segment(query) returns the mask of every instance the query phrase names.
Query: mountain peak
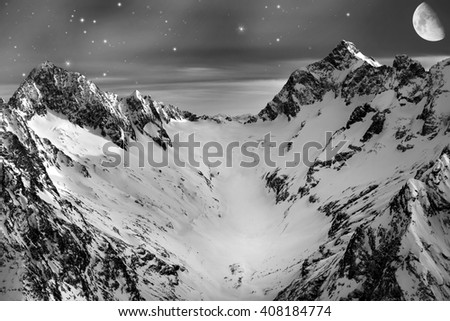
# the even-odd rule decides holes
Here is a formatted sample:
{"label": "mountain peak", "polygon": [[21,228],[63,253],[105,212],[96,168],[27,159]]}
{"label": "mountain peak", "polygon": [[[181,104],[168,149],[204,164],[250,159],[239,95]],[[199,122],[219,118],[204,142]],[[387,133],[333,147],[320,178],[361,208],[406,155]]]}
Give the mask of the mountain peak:
{"label": "mountain peak", "polygon": [[340,42],[337,46],[338,49],[340,47],[348,49],[350,51],[359,51],[356,47],[354,43],[344,39],[340,41]]}
{"label": "mountain peak", "polygon": [[404,54],[399,54],[401,55],[396,55],[393,62],[393,68],[397,70],[400,69],[405,69],[412,68],[412,67],[416,69],[424,69],[420,62],[409,57],[408,55]]}
{"label": "mountain peak", "polygon": [[[31,100],[35,102],[43,103],[48,97],[52,97],[57,94],[64,94],[69,91],[82,93],[84,96],[90,92],[94,93],[98,91],[97,87],[78,72],[72,72],[60,67],[49,61],[45,61],[34,68],[29,74],[21,85],[16,91],[10,99],[10,103],[15,106],[18,105],[20,100]],[[27,104],[29,105],[27,109],[31,112],[31,105],[37,105],[35,104]]]}
{"label": "mountain peak", "polygon": [[52,62],[47,60],[45,61],[38,66],[38,69],[47,69],[54,68],[57,66]]}
{"label": "mountain peak", "polygon": [[356,57],[361,54],[361,51],[357,48],[353,42],[343,40],[336,46],[335,50],[337,50],[341,52],[344,50],[348,51],[351,54]]}
{"label": "mountain peak", "polygon": [[365,62],[374,67],[379,67],[382,65],[374,59],[365,55],[356,47],[354,43],[350,42],[351,41],[342,40],[330,54],[327,58],[332,58],[336,59],[336,57],[348,58],[352,57]]}
{"label": "mountain peak", "polygon": [[132,94],[130,96],[131,98],[135,98],[137,100],[142,100],[143,97],[142,96],[141,92],[138,90],[134,90]]}
{"label": "mountain peak", "polygon": [[30,73],[27,78],[28,79],[32,79],[36,77],[38,75],[42,73],[55,72],[53,71],[58,70],[61,72],[69,73],[68,71],[55,65],[53,62],[49,61],[44,61],[44,62],[35,67]]}

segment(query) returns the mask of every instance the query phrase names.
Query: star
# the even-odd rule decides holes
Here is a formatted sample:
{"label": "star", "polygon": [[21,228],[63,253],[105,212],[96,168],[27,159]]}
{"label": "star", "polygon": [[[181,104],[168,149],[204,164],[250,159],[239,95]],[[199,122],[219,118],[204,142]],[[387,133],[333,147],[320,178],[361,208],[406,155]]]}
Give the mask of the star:
{"label": "star", "polygon": [[107,75],[106,71],[104,74],[103,72],[103,77],[106,77]]}
{"label": "star", "polygon": [[103,41],[104,44],[108,43],[108,41],[109,40],[105,39]]}
{"label": "star", "polygon": [[237,30],[238,30],[239,33],[242,33],[246,31],[246,30],[245,26],[241,25],[239,25]]}
{"label": "star", "polygon": [[120,3],[119,1],[117,4],[118,7],[121,7],[122,5],[121,1]]}
{"label": "star", "polygon": [[172,50],[175,52],[177,51],[177,48],[175,47],[174,46]]}
{"label": "star", "polygon": [[80,18],[80,22],[83,23],[84,23],[85,19],[84,18]]}
{"label": "star", "polygon": [[346,15],[348,17],[350,17],[351,13],[350,15],[350,12],[347,12]]}
{"label": "star", "polygon": [[71,62],[69,61],[65,61],[65,65],[68,67],[72,66],[71,65]]}
{"label": "star", "polygon": [[22,77],[26,77],[26,74],[24,73],[22,73]]}

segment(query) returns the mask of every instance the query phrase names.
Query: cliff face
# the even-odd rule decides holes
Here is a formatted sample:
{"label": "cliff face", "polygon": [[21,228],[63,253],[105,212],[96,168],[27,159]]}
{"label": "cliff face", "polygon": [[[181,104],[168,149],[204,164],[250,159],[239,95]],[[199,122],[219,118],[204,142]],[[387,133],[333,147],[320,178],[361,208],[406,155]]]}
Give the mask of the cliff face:
{"label": "cliff face", "polygon": [[[140,300],[151,297],[170,299],[176,298],[173,288],[178,283],[178,272],[182,267],[165,262],[144,248],[131,246],[94,225],[86,215],[95,215],[92,209],[86,208],[82,199],[69,198],[60,187],[55,186],[48,172],[55,170],[67,177],[81,177],[89,181],[91,177],[91,169],[73,159],[47,139],[38,136],[32,129],[28,128],[26,121],[19,113],[24,111],[3,106],[1,115],[3,129],[0,135],[2,161],[0,170],[2,182],[0,209],[2,214],[0,223],[2,239],[0,257],[1,276],[6,283],[2,285],[2,296],[7,299],[54,300],[84,299],[89,300]],[[149,282],[154,285],[147,289]]]}
{"label": "cliff face", "polygon": [[[374,186],[369,193],[361,194],[345,204],[338,202],[328,204],[322,209],[333,218],[333,228],[330,232],[331,239],[317,253],[304,261],[301,270],[301,276],[277,296],[277,300],[318,300],[322,299],[333,300],[448,300],[450,296],[448,255],[450,248],[449,232],[450,224],[449,216],[448,185],[449,156],[446,150],[433,166],[424,172],[418,174],[416,179],[410,179],[380,210],[375,210],[370,203],[363,209],[372,211],[366,221],[359,225],[351,232],[342,228],[354,225],[353,219],[362,209],[356,206],[364,201],[364,194],[376,198],[379,187]],[[349,242],[342,242],[346,237]]]}

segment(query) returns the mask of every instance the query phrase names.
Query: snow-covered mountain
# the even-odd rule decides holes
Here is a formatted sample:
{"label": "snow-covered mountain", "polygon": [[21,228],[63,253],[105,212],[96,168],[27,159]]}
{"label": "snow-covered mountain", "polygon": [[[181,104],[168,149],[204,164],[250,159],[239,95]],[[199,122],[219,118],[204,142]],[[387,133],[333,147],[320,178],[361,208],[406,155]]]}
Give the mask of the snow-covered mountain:
{"label": "snow-covered mountain", "polygon": [[[350,42],[342,41],[326,58],[293,73],[278,95],[257,116],[199,116],[156,101],[137,92],[124,99],[102,91],[82,75],[45,63],[33,70],[8,102],[0,101],[0,228],[0,299],[57,300],[345,300],[449,300],[450,294],[450,58],[427,70],[405,55],[396,56],[392,66],[385,66],[364,55]],[[225,163],[217,167],[204,161],[200,148],[193,155],[199,166],[178,166],[175,159],[191,159],[188,150],[173,148],[178,136],[185,142],[192,133],[201,145],[258,142],[251,150],[254,159],[267,157],[264,142],[267,134],[284,148],[269,149],[275,167],[265,162],[241,166],[249,158],[236,147]],[[306,142],[322,142],[323,148],[310,150],[308,161],[285,166],[298,152],[303,153]],[[112,143],[111,151],[130,158],[118,166],[104,166],[114,158],[103,147]],[[168,166],[152,166],[143,161],[150,157],[158,159],[168,158]],[[338,153],[328,153],[339,142],[346,142]],[[154,148],[138,150],[136,143],[148,144]]]}

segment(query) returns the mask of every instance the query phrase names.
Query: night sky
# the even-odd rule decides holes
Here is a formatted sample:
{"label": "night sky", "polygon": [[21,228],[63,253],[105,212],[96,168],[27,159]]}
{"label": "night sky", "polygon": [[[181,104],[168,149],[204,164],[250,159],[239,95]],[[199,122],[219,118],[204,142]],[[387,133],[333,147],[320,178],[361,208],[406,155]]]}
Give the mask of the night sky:
{"label": "night sky", "polygon": [[[364,53],[388,65],[395,54],[403,53],[419,58],[428,68],[431,63],[450,56],[450,36],[437,43],[424,41],[414,31],[411,20],[414,10],[423,1],[409,0],[279,0],[123,0],[119,1],[93,0],[12,0],[0,4],[0,95],[8,98],[32,68],[47,59],[70,70],[82,72],[103,89],[125,96],[137,89],[157,99],[200,114],[224,113],[228,114],[257,113],[280,90],[292,71],[310,62],[323,58],[343,39],[351,41]],[[448,34],[450,33],[450,0],[431,0],[427,1],[437,12]]]}

